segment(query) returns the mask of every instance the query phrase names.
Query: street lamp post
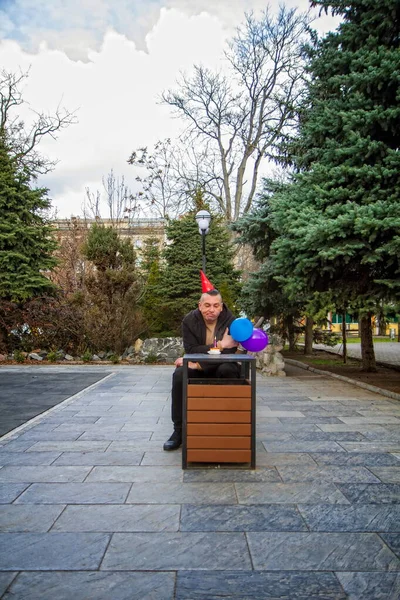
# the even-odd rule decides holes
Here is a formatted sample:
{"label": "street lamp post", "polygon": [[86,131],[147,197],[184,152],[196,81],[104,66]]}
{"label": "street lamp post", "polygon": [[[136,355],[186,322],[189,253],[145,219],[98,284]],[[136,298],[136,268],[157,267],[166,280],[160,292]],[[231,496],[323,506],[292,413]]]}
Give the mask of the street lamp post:
{"label": "street lamp post", "polygon": [[211,221],[211,216],[209,212],[205,210],[202,210],[197,213],[195,217],[199,228],[199,232],[202,237],[202,268],[204,275],[206,270],[206,262],[205,241],[205,237],[209,230],[209,226]]}

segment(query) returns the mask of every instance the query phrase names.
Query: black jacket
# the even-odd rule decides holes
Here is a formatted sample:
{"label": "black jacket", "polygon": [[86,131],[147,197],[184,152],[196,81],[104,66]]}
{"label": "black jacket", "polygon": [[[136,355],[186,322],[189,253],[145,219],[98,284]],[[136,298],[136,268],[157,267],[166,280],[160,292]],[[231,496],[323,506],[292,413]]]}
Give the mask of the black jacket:
{"label": "black jacket", "polygon": [[[202,314],[199,309],[195,309],[186,315],[182,322],[182,331],[183,343],[185,352],[189,354],[206,353],[213,345],[206,345],[206,326]],[[215,336],[218,342],[221,340],[226,330],[235,319],[234,315],[230,311],[224,303],[223,308],[218,318],[215,329]],[[231,349],[222,349],[222,353],[230,354],[236,352],[236,348]],[[200,363],[205,372],[210,363]]]}

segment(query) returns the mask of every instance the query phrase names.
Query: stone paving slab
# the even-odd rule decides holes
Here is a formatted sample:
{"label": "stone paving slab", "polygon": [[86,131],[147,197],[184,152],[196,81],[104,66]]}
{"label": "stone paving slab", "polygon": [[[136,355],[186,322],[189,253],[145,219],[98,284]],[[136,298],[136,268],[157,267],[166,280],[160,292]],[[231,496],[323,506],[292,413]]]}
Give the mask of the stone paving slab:
{"label": "stone paving slab", "polygon": [[0,535],[0,571],[29,570],[93,570],[98,568],[109,541],[109,535],[94,533],[5,533]]}
{"label": "stone paving slab", "polygon": [[[17,576],[10,588],[10,592],[3,596],[4,600],[59,600],[172,600],[174,597],[175,573],[131,573],[91,572],[85,572],[23,573]],[[1,593],[1,573],[0,575],[0,595]]]}
{"label": "stone paving slab", "polygon": [[332,573],[289,573],[285,572],[269,573],[251,571],[241,572],[229,571],[221,573],[217,572],[197,572],[190,571],[179,573],[177,579],[176,600],[219,600],[224,597],[234,600],[278,600],[282,599],[299,600],[345,600],[347,597],[337,579]]}
{"label": "stone paving slab", "polygon": [[312,457],[315,463],[319,465],[337,465],[349,467],[356,466],[374,467],[377,466],[400,466],[400,461],[394,455],[385,453],[359,453],[354,452],[350,453],[323,453],[313,454]]}
{"label": "stone paving slab", "polygon": [[24,452],[30,448],[35,443],[32,441],[25,441],[19,437],[17,439],[13,439],[5,441],[0,448],[5,448],[7,452]]}
{"label": "stone paving slab", "polygon": [[345,424],[358,426],[356,425],[375,424],[383,425],[385,424],[400,423],[399,419],[391,415],[386,414],[382,416],[369,416],[365,415],[358,417],[341,417],[341,419]]}
{"label": "stone paving slab", "polygon": [[[298,465],[298,468],[300,468],[304,465],[309,465],[314,466],[317,464],[310,454],[304,453],[268,453],[264,451],[259,457],[257,461],[257,465],[265,467],[277,467],[280,465]],[[312,456],[320,456],[320,454]]]}
{"label": "stone paving slab", "polygon": [[381,535],[382,538],[395,554],[399,557],[400,557],[400,534],[398,533],[385,533]]}
{"label": "stone paving slab", "polygon": [[279,483],[275,484],[255,483],[251,484],[247,483],[239,483],[235,484],[237,492],[238,500],[240,504],[258,504],[281,503],[286,504],[301,503],[318,504],[322,503],[335,504],[347,504],[351,503],[347,499],[334,484],[324,482],[320,483],[313,483]]}
{"label": "stone paving slab", "polygon": [[12,502],[27,488],[29,484],[25,483],[16,483],[10,484],[0,483],[0,504],[7,504]]}
{"label": "stone paving slab", "polygon": [[337,571],[348,570],[350,565],[353,570],[358,571],[370,570],[385,571],[400,571],[400,561],[377,534],[363,533],[332,533],[262,532],[251,532],[246,534],[249,541],[249,546],[254,568],[264,570],[285,570]]}
{"label": "stone paving slab", "polygon": [[[144,455],[141,465],[146,466],[182,466],[182,460],[181,453],[173,452],[164,452],[160,449],[159,451],[155,452],[148,451]],[[120,447],[115,443],[112,444],[113,448],[109,448],[118,450]],[[166,438],[170,437],[171,429],[167,434]],[[161,448],[163,442],[160,443]]]}
{"label": "stone paving slab", "polygon": [[387,506],[387,505],[370,504],[360,505],[356,504],[351,506],[309,505],[298,505],[298,509],[305,521],[311,531],[340,532],[400,532],[400,505]]}
{"label": "stone paving slab", "polygon": [[378,452],[391,453],[400,452],[400,441],[398,442],[389,443],[381,442],[341,442],[343,449],[348,452],[363,452],[374,453]]}
{"label": "stone paving slab", "polygon": [[362,434],[362,435],[366,435],[375,431],[382,432],[387,431],[387,424],[383,426],[379,424],[373,424],[369,423],[364,425],[362,421],[361,427],[359,424],[358,426],[341,423],[337,424],[319,424],[319,429],[325,432],[358,432]]}
{"label": "stone paving slab", "polygon": [[170,482],[168,483],[142,483],[133,485],[126,502],[140,504],[144,503],[153,504],[180,504],[191,503],[202,504],[211,502],[217,504],[235,504],[237,503],[234,485],[229,483],[192,483]]}
{"label": "stone paving slab", "polygon": [[202,469],[190,470],[183,473],[183,481],[186,482],[267,482],[281,482],[281,479],[276,469],[272,468],[266,468],[262,470],[217,469]]}
{"label": "stone paving slab", "polygon": [[213,505],[203,506],[185,504],[182,508],[181,521],[181,531],[306,531],[307,527],[295,505],[290,506],[280,505],[242,506],[243,505],[217,506]]}
{"label": "stone paving slab", "polygon": [[251,569],[250,555],[244,533],[217,533],[213,532],[201,533],[180,532],[176,533],[118,533],[114,534],[101,566],[101,570],[141,570],[154,571],[161,570],[172,571],[192,569],[199,570],[216,570],[237,569],[246,570]]}
{"label": "stone paving slab", "polygon": [[7,589],[15,578],[17,574],[18,573],[0,573],[0,597],[3,598],[3,594],[5,593]]}
{"label": "stone paving slab", "polygon": [[68,506],[52,528],[52,531],[77,532],[143,532],[166,531],[178,531],[180,514],[181,509],[180,505],[123,505],[114,505]]}
{"label": "stone paving slab", "polygon": [[145,446],[144,442],[149,441],[153,431],[145,431],[147,430],[131,432],[125,431],[124,432],[118,431],[95,431],[91,430],[83,433],[79,437],[79,441],[117,441],[134,440],[139,442],[138,446],[142,445]]}
{"label": "stone paving slab", "polygon": [[400,484],[350,484],[352,483],[344,485],[338,484],[338,487],[342,492],[350,501],[353,504],[400,504]]}
{"label": "stone paving slab", "polygon": [[86,480],[88,482],[112,482],[147,483],[151,482],[158,483],[163,483],[182,482],[183,478],[183,473],[181,467],[170,466],[166,467],[152,466],[95,466]]}
{"label": "stone paving slab", "polygon": [[387,467],[371,467],[370,469],[373,474],[378,477],[381,482],[386,483],[391,483],[400,484],[400,464],[399,466]]}
{"label": "stone paving slab", "polygon": [[400,597],[400,574],[394,573],[369,573],[371,572],[357,573],[352,572],[350,573],[338,573],[337,576],[350,600],[398,600]]}
{"label": "stone paving slab", "polygon": [[400,442],[400,431],[391,431],[387,430],[385,431],[371,431],[365,433],[365,438],[367,438],[367,441],[373,440],[375,441],[377,440],[385,442]]}
{"label": "stone paving slab", "polygon": [[[330,381],[316,374],[311,377],[258,378],[257,470],[216,467],[181,470],[181,451],[165,453],[161,446],[171,433],[169,398],[172,368],[160,366],[111,367],[112,374],[17,431],[0,439],[0,562],[0,599],[17,600],[130,598],[210,600],[223,597],[271,600],[362,600],[398,600],[400,551],[399,511],[400,428],[398,402],[342,382]],[[29,368],[21,366],[12,370],[22,378]],[[87,367],[68,367],[68,373],[83,373]],[[97,375],[105,373],[105,367],[99,367]],[[57,366],[50,373],[62,372]]]}
{"label": "stone paving slab", "polygon": [[367,435],[365,431],[362,433],[358,431],[334,432],[327,432],[323,431],[319,432],[308,432],[293,432],[294,439],[305,441],[324,441],[347,442],[366,441],[366,435]]}
{"label": "stone paving slab", "polygon": [[123,483],[53,483],[33,483],[27,490],[18,497],[15,503],[30,504],[92,504],[96,503],[105,504],[119,504],[125,501],[131,485]]}
{"label": "stone paving slab", "polygon": [[292,452],[298,453],[331,452],[344,452],[344,449],[338,443],[331,441],[324,442],[302,441],[293,440],[292,442],[268,442],[263,444],[267,452],[275,453]]}
{"label": "stone paving slab", "polygon": [[[337,417],[335,416],[331,417],[327,416],[308,416],[304,415],[300,420],[301,424],[341,424],[341,417]],[[284,425],[289,425],[287,424],[295,425],[298,423],[299,419],[287,418],[279,420]]]}
{"label": "stone paving slab", "polygon": [[58,505],[54,506],[48,505],[44,506],[40,505],[31,505],[27,506],[11,504],[12,505],[0,505],[0,532],[5,533],[15,532],[19,533],[26,532],[47,532],[65,508],[65,505]]}
{"label": "stone paving slab", "polygon": [[323,467],[303,466],[301,471],[295,466],[282,466],[278,467],[278,472],[284,483],[309,481],[310,482],[326,482],[343,483],[347,482],[352,483],[380,483],[380,479],[372,474],[369,470],[364,467],[348,467],[346,470],[339,466],[333,466],[329,465]]}
{"label": "stone paving slab", "polygon": [[[139,450],[135,451],[127,452],[106,451],[100,452],[95,451],[87,452],[82,451],[78,452],[65,452],[57,454],[57,459],[51,464],[56,465],[68,465],[81,466],[88,465],[93,467],[99,465],[109,466],[112,465],[120,466],[125,465],[129,466],[134,465],[139,465],[143,457],[144,452]],[[42,454],[47,454],[43,452]]]}
{"label": "stone paving slab", "polygon": [[73,466],[4,466],[0,471],[0,482],[61,482],[83,482],[91,470],[87,467]]}
{"label": "stone paving slab", "polygon": [[290,432],[296,432],[301,430],[311,432],[316,432],[320,431],[319,427],[316,424],[299,422],[293,423],[284,423],[280,422],[274,423],[258,423],[257,430],[260,434],[264,433],[273,432],[281,433]]}
{"label": "stone paving slab", "polygon": [[49,441],[37,442],[33,443],[31,441],[27,450],[34,452],[44,452],[48,451],[53,452],[80,452],[101,451],[105,451],[110,445],[110,441],[103,442],[101,441],[83,441],[78,440],[74,441]]}

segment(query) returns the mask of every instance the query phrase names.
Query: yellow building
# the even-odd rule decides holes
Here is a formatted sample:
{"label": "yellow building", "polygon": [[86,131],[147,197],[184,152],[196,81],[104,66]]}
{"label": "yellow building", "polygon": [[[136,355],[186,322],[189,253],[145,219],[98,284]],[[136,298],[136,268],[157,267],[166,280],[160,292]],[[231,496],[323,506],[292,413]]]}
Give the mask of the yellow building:
{"label": "yellow building", "polygon": [[57,219],[51,222],[57,231],[57,233],[61,238],[69,235],[73,227],[77,225],[83,229],[89,229],[95,223],[100,223],[105,226],[117,228],[121,236],[131,238],[134,246],[138,251],[142,247],[144,239],[151,237],[158,238],[161,246],[165,241],[165,220],[161,218],[149,218],[131,219],[127,217],[117,220],[72,217],[71,219]]}
{"label": "yellow building", "polygon": [[[327,329],[336,333],[341,333],[342,329],[342,314],[329,312],[327,319]],[[346,330],[349,335],[359,336],[359,325],[357,316],[346,314]],[[387,321],[384,335],[397,338],[399,331],[399,318],[393,316]],[[373,335],[379,335],[379,326],[376,317],[373,317]]]}

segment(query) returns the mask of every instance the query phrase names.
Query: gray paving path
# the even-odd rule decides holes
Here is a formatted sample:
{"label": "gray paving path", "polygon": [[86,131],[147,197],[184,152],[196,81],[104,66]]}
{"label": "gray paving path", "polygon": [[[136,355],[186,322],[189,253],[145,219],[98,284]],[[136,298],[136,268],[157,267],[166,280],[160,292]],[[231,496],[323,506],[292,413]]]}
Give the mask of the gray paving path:
{"label": "gray paving path", "polygon": [[[111,368],[112,374],[15,433],[0,439],[0,599],[37,600],[135,600],[211,600],[219,598],[273,600],[397,600],[400,596],[400,403],[352,385],[307,372],[284,378],[257,378],[257,467],[255,471],[222,468],[181,470],[181,452],[163,453],[161,444],[171,434],[169,396],[172,366],[116,367]],[[24,377],[29,371],[23,366],[5,370]],[[85,372],[85,367],[68,367],[68,374]]]}
{"label": "gray paving path", "polygon": [[[378,342],[374,344],[375,358],[379,362],[400,367],[400,343],[396,342],[388,342],[380,343]],[[348,356],[356,358],[361,358],[361,343],[349,343],[347,346],[347,350]],[[342,354],[342,345],[338,344],[333,347],[326,346],[322,344],[314,344],[314,348],[326,350],[334,352],[338,354]]]}
{"label": "gray paving path", "polygon": [[91,385],[104,377],[107,373],[91,372],[90,370],[77,372],[55,370],[43,372],[34,367],[21,373],[19,370],[11,371],[0,370],[0,436],[14,429],[32,418]]}

